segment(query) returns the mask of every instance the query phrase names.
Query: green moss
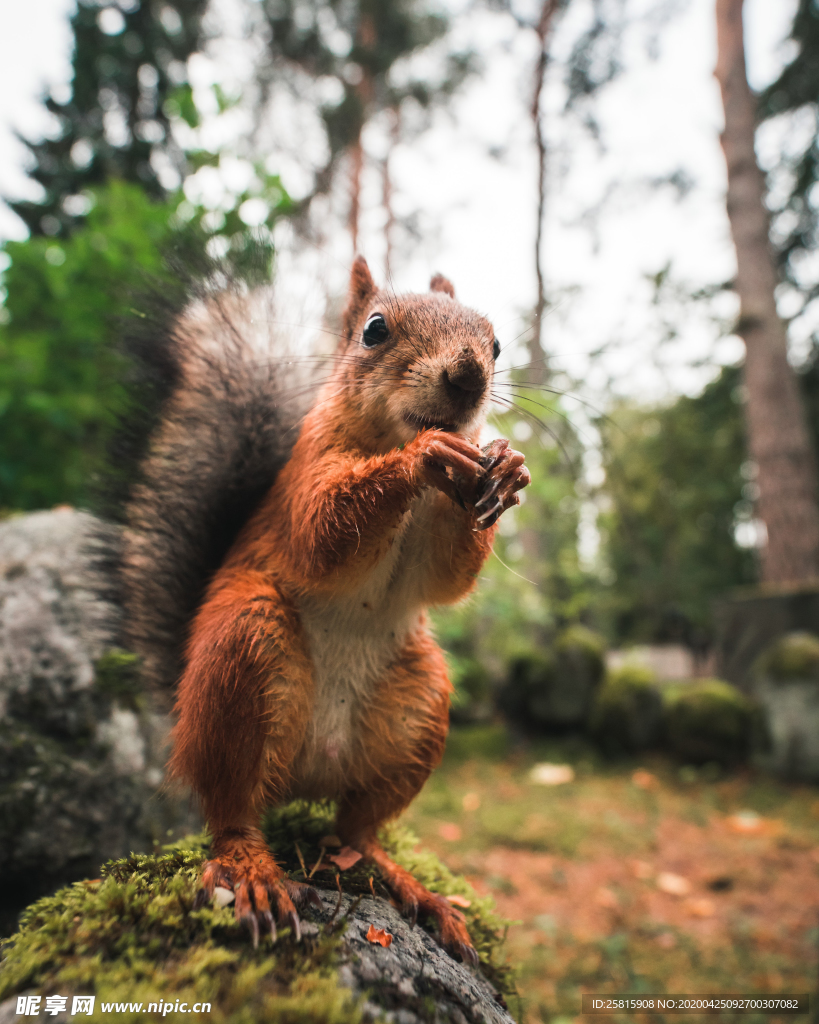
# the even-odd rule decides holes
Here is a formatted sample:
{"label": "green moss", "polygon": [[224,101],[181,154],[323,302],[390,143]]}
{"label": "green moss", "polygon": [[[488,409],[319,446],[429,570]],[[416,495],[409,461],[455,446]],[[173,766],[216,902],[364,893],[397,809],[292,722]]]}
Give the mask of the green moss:
{"label": "green moss", "polygon": [[120,705],[135,711],[141,710],[144,706],[143,686],[139,675],[139,657],[131,652],[112,647],[95,664],[95,686],[99,692]]}
{"label": "green moss", "polygon": [[567,628],[556,638],[553,648],[547,651],[534,650],[515,658],[509,666],[507,683],[499,694],[498,705],[508,719],[527,731],[544,732],[581,728],[586,724],[596,691],[603,677],[605,644],[601,638],[583,626],[575,625]]}
{"label": "green moss", "polygon": [[755,667],[756,674],[778,682],[784,682],[794,680],[819,680],[819,638],[807,632],[793,632],[781,637],[764,652],[757,661]]}
{"label": "green moss", "polygon": [[[0,1000],[31,989],[43,994],[92,993],[98,996],[94,1016],[100,1016],[101,1002],[142,1003],[165,1001],[211,1002],[210,1020],[238,1024],[264,1021],[339,1024],[359,1024],[362,1004],[338,983],[340,933],[326,927],[295,945],[285,929],[275,947],[263,942],[255,952],[228,907],[192,909],[206,847],[202,837],[193,837],[156,855],[135,855],[108,863],[95,882],[79,882],[33,904],[23,915],[19,932],[4,943],[4,958],[0,967]],[[507,994],[514,990],[508,971],[497,959],[503,923],[492,913],[490,900],[477,898],[464,880],[452,875],[432,854],[415,851],[416,839],[403,827],[389,828],[384,843],[398,861],[435,892],[467,895],[473,902],[466,915],[486,972]],[[333,830],[330,806],[295,804],[266,816],[266,834],[275,840],[276,853],[295,878],[303,878],[302,860],[311,867],[321,855],[318,840]],[[357,867],[343,874],[343,887],[346,892],[370,891],[370,871]],[[313,880],[321,886],[335,886],[335,871],[324,873],[320,867]],[[117,1020],[145,1020],[145,1013],[120,1011]]]}
{"label": "green moss", "polygon": [[658,742],[662,728],[663,704],[656,680],[650,670],[640,666],[627,665],[611,673],[597,693],[590,721],[590,731],[604,752],[612,756],[632,753],[649,748]]}
{"label": "green moss", "polygon": [[566,628],[558,637],[555,643],[555,649],[558,654],[567,653],[582,655],[587,659],[589,671],[595,672],[602,676],[603,664],[606,648],[606,643],[604,638],[581,624],[575,624]]}
{"label": "green moss", "polygon": [[743,761],[750,753],[760,728],[759,712],[754,704],[734,686],[720,680],[710,679],[665,688],[665,729],[670,746],[680,758],[696,763],[715,762],[731,764]]}

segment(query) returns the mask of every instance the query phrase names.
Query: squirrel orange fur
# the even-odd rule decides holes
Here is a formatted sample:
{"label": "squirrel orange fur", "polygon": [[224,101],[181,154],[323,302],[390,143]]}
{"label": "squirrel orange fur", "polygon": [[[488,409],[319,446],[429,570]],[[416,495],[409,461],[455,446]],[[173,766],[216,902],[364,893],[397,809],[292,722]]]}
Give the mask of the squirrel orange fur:
{"label": "squirrel orange fur", "polygon": [[[413,920],[419,910],[436,920],[442,945],[467,961],[478,962],[461,911],[426,889],[386,855],[377,838],[378,827],[404,810],[442,758],[451,690],[443,656],[426,627],[425,608],[460,601],[470,590],[490,551],[498,515],[519,501],[517,492],[530,481],[522,456],[500,440],[481,450],[476,443],[488,409],[497,345],[490,322],[457,303],[451,283],[437,274],[427,295],[394,296],[376,288],[365,261],[358,257],[353,266],[341,340],[331,376],[304,419],[292,451],[212,575],[190,626],[177,693],[171,772],[197,793],[214,840],[202,879],[204,899],[220,884],[236,892],[235,911],[258,942],[259,933],[276,936],[275,920],[289,923],[298,935],[298,908],[316,894],[287,878],[258,830],[262,809],[298,797],[336,800],[338,837],[378,867],[387,886]],[[145,575],[149,548],[134,541],[129,562]],[[135,502],[132,522],[150,529],[148,503]]]}

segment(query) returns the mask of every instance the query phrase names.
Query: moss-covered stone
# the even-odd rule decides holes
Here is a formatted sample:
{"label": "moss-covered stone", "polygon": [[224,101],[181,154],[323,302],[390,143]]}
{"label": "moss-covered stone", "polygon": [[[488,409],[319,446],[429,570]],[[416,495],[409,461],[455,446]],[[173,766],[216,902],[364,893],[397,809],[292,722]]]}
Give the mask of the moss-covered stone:
{"label": "moss-covered stone", "polygon": [[[96,994],[98,1017],[101,1002],[136,1003],[188,1001],[212,1003],[209,1020],[234,1022],[327,1022],[331,1024],[354,1024],[362,1019],[363,998],[354,994],[338,975],[345,962],[344,916],[326,920],[297,944],[285,929],[274,947],[264,942],[254,951],[230,908],[193,908],[205,843],[195,839],[154,855],[134,855],[106,864],[98,881],[76,883],[34,904],[23,915],[20,931],[5,943],[0,971],[0,1001],[27,990],[43,994]],[[503,923],[492,913],[490,901],[477,897],[465,881],[452,875],[432,854],[415,850],[416,841],[404,828],[394,827],[383,837],[394,858],[435,891],[466,896],[472,904],[465,912],[486,974],[507,994],[513,989],[510,973],[498,959]],[[269,814],[264,825],[279,858],[295,879],[303,879],[322,858],[318,840],[332,831],[332,808],[297,804]],[[370,872],[357,866],[340,876],[344,892],[371,897],[381,884]],[[320,865],[311,878],[318,887],[335,888],[337,873]],[[145,1013],[120,1012],[118,1021],[149,1019]],[[370,997],[378,1005],[377,985]]]}
{"label": "moss-covered stone", "polygon": [[578,729],[586,725],[596,693],[605,672],[605,643],[600,637],[581,625],[573,625],[559,634],[551,650],[535,651],[517,658],[510,664],[507,683],[499,694],[498,705],[508,719],[524,729],[535,731]]}
{"label": "moss-covered stone", "polygon": [[762,729],[760,711],[754,703],[731,684],[713,678],[665,688],[665,731],[670,747],[680,759],[694,763],[717,762],[724,764],[734,764],[744,761],[749,756]]}
{"label": "moss-covered stone", "polygon": [[610,756],[635,753],[652,747],[659,741],[662,732],[663,702],[654,673],[647,667],[635,664],[627,664],[610,673],[597,693],[590,721],[590,732],[603,751]]}
{"label": "moss-covered stone", "polygon": [[758,677],[764,677],[774,682],[806,681],[811,679],[819,684],[819,638],[807,632],[792,632],[781,637],[765,650],[756,662],[754,674]]}

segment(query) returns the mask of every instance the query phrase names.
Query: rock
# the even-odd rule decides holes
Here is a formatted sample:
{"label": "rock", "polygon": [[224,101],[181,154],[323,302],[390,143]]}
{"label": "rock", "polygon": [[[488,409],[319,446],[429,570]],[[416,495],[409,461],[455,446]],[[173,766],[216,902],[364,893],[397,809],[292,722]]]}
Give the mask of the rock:
{"label": "rock", "polygon": [[665,690],[665,734],[670,748],[681,760],[697,764],[712,762],[723,765],[733,765],[746,760],[753,751],[763,732],[763,719],[758,707],[745,695],[729,683],[715,679],[703,679],[688,684],[670,685]]}
{"label": "rock", "polygon": [[759,753],[757,760],[761,766],[784,778],[808,781],[819,781],[819,638],[803,631],[784,635],[763,653],[754,666],[752,693],[768,715],[769,750]]}
{"label": "rock", "polygon": [[510,722],[527,731],[563,731],[582,728],[586,725],[598,687],[603,679],[605,644],[601,637],[581,625],[567,627],[557,638],[552,649],[545,652],[537,651],[517,657],[510,666],[508,681],[498,695],[498,708]]}
{"label": "rock", "polygon": [[5,881],[0,896],[0,932],[11,930],[18,911],[31,899],[67,881],[96,873],[100,863],[134,849],[148,849],[176,825],[185,833],[193,823],[180,802],[156,796],[162,782],[168,720],[152,711],[138,684],[134,657],[116,648],[119,613],[110,593],[110,573],[105,560],[117,544],[117,530],[88,514],[65,508],[14,517],[0,523],[0,873]]}
{"label": "rock", "polygon": [[[386,1012],[386,1019],[401,1024],[426,1024],[430,1019],[428,1003],[434,1003],[437,1016],[441,1021],[461,1019],[489,1024],[510,1024],[512,1019],[487,979],[480,974],[453,960],[428,933],[418,926],[413,927],[382,897],[365,896],[359,900],[344,894],[338,914],[345,917],[356,903],[344,933],[339,980],[357,995],[365,995],[374,1006],[373,1020]],[[319,889],[324,910],[315,912],[316,918],[326,924],[337,911],[338,894]],[[393,940],[388,948],[367,941],[366,934],[371,924],[393,935]]]}
{"label": "rock", "polygon": [[611,670],[604,683],[597,692],[590,722],[590,732],[606,754],[612,756],[633,754],[652,747],[658,743],[662,731],[663,703],[653,671],[643,665],[625,662],[620,668]]}

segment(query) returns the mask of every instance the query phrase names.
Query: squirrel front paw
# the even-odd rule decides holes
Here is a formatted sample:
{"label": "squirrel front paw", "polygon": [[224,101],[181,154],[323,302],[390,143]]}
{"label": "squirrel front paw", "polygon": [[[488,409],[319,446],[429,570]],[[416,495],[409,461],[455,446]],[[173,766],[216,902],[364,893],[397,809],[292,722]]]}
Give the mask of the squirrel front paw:
{"label": "squirrel front paw", "polygon": [[520,503],[520,496],[516,493],[532,482],[529,471],[524,464],[524,455],[510,448],[507,439],[497,439],[482,449],[481,467],[484,471],[481,494],[473,504],[477,519],[477,530],[483,530],[492,526],[504,511]]}
{"label": "squirrel front paw", "polygon": [[481,463],[483,456],[478,446],[462,435],[438,429],[421,431],[410,443],[405,450],[411,459],[415,476],[422,485],[440,490],[458,504],[465,508],[463,493],[476,493],[485,471]]}

